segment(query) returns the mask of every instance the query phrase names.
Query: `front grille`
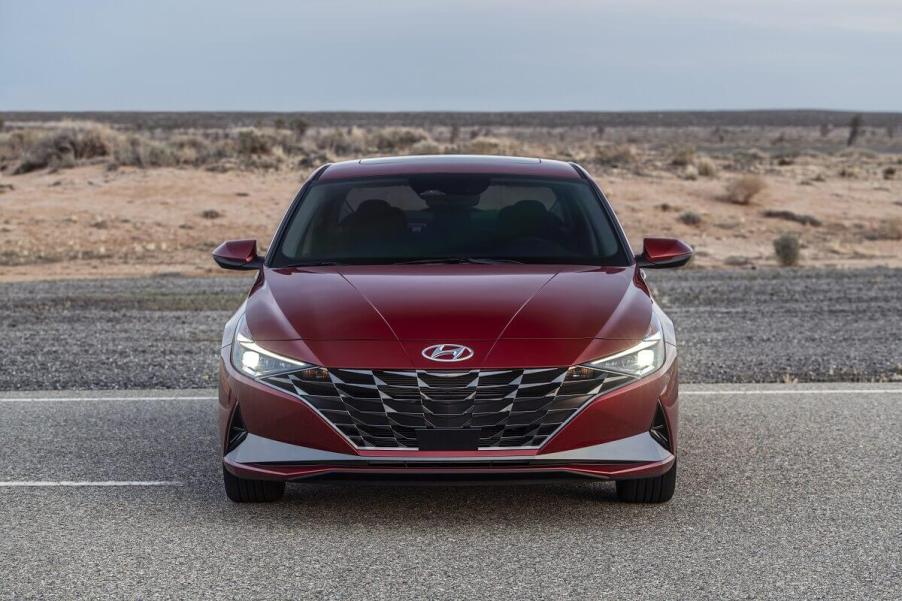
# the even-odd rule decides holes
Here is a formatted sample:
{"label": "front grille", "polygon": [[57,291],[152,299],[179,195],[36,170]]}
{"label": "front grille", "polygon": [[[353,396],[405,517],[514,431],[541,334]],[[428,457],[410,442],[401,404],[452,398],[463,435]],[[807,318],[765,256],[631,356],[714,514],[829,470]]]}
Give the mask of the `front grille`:
{"label": "front grille", "polygon": [[538,447],[592,397],[627,383],[632,378],[616,373],[578,367],[567,368],[456,370],[377,370],[309,368],[266,377],[263,381],[307,401],[358,447],[417,448],[417,429],[479,429],[479,447]]}

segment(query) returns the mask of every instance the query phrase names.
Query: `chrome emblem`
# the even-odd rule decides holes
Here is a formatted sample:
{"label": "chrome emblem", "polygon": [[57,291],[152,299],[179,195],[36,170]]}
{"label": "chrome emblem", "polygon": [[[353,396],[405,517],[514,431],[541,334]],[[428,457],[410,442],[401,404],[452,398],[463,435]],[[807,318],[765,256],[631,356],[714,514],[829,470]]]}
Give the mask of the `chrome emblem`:
{"label": "chrome emblem", "polygon": [[424,348],[421,354],[426,358],[434,361],[445,362],[457,362],[469,359],[474,356],[474,351],[470,348],[466,346],[454,344],[438,344]]}

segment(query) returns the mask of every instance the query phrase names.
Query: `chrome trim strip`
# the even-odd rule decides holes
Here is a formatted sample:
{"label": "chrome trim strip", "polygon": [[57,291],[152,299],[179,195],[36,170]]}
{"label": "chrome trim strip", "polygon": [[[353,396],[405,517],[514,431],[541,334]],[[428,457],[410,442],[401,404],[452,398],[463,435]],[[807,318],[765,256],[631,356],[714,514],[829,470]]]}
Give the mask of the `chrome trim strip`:
{"label": "chrome trim strip", "polygon": [[534,463],[572,461],[578,462],[589,461],[601,463],[608,462],[657,462],[669,459],[672,455],[655,441],[647,431],[633,436],[596,445],[567,451],[537,455],[448,457],[394,454],[390,456],[364,456],[330,452],[277,441],[249,433],[241,444],[225,456],[226,460],[233,463],[321,463],[326,464],[338,462],[368,463],[372,462],[389,463],[441,462],[478,464],[482,462],[500,463],[529,461]]}

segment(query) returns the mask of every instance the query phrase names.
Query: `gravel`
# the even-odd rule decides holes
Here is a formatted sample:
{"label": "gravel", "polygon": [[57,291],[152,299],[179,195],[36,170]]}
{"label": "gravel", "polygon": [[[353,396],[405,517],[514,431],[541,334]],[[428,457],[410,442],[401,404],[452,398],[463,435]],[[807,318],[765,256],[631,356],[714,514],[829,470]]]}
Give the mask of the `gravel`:
{"label": "gravel", "polygon": [[[805,269],[713,271],[701,270],[649,271],[649,279],[676,326],[681,349],[681,378],[686,382],[875,381],[902,378],[902,357],[895,334],[902,328],[902,270],[880,269],[843,270]],[[81,280],[4,284],[0,290],[0,335],[7,345],[0,377],[0,390],[43,389],[178,388],[208,387],[215,384],[217,351],[222,325],[241,301],[251,282],[247,276],[194,279],[175,277],[131,279]]]}

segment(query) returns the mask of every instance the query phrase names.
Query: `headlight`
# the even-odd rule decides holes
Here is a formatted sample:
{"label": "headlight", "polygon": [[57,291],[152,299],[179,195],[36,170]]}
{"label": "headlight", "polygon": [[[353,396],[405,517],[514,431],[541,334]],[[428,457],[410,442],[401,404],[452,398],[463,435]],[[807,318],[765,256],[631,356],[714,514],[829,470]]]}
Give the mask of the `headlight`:
{"label": "headlight", "polygon": [[310,367],[309,364],[276,354],[260,346],[241,330],[247,331],[243,318],[238,326],[232,346],[231,357],[233,366],[244,373],[257,378],[287,371],[295,371],[299,368]]}
{"label": "headlight", "polygon": [[664,364],[665,356],[665,345],[661,328],[658,320],[654,317],[650,333],[641,342],[630,348],[619,353],[590,362],[586,367],[615,372],[639,378],[654,372]]}

